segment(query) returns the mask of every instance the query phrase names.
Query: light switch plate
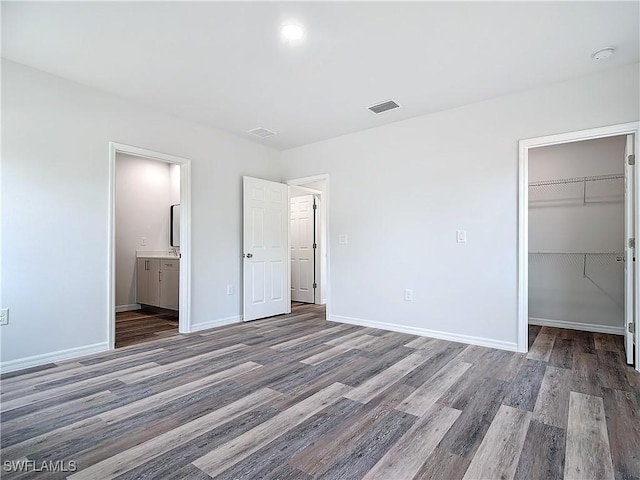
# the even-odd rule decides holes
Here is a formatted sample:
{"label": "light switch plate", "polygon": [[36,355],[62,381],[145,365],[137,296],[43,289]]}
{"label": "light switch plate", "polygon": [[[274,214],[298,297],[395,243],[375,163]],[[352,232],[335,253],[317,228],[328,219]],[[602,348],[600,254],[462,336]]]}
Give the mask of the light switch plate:
{"label": "light switch plate", "polygon": [[233,293],[233,284],[228,284],[227,287],[227,295],[232,295]]}
{"label": "light switch plate", "polygon": [[4,309],[0,309],[0,325],[6,325],[8,324],[9,316],[9,309],[7,308],[2,308]]}
{"label": "light switch plate", "polygon": [[465,230],[457,230],[456,235],[457,243],[466,243],[467,241],[467,231]]}
{"label": "light switch plate", "polygon": [[348,238],[346,234],[339,234],[338,239],[338,243],[342,245],[346,245],[348,242]]}
{"label": "light switch plate", "polygon": [[140,245],[142,246],[146,246],[147,244],[147,238],[145,237],[141,237],[140,241]]}

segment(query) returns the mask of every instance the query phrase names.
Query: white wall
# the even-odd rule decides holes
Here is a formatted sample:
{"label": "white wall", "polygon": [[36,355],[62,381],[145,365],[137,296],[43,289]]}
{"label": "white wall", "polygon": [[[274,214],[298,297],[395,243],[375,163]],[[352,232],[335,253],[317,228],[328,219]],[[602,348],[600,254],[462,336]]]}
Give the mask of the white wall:
{"label": "white wall", "polygon": [[[115,215],[116,219],[116,308],[134,307],[136,303],[136,251],[168,251],[170,247],[170,206],[179,202],[179,166],[155,160],[118,153],[116,159]],[[146,245],[141,245],[143,236],[146,240]],[[175,189],[177,172],[177,190]]]}
{"label": "white wall", "polygon": [[[282,155],[285,178],[296,178],[326,173],[330,174],[330,304],[333,319],[432,334],[443,331],[446,337],[516,349],[517,337],[517,216],[518,140],[550,134],[639,120],[638,64],[624,68],[416,118],[286,151]],[[456,244],[456,229],[468,230],[468,244]],[[405,288],[413,289],[414,301],[403,300]],[[337,244],[339,234],[348,234],[348,245]]]}
{"label": "white wall", "polygon": [[[157,111],[12,62],[2,61],[2,289],[0,303],[10,309],[10,324],[0,328],[3,368],[13,368],[61,356],[82,353],[107,347],[107,303],[109,159],[108,142],[113,141],[192,159],[192,319],[196,328],[238,318],[240,310],[241,224],[241,195],[242,175],[251,175],[274,180],[281,178],[277,152],[232,135],[161,113]],[[225,295],[228,282],[234,285],[235,295]]]}
{"label": "white wall", "polygon": [[[529,187],[529,252],[624,252],[624,179],[587,182],[586,201],[595,203],[583,204],[583,183],[577,183]],[[591,281],[583,276],[585,258],[577,255],[529,255],[529,316],[537,319],[622,328],[624,323],[624,262],[616,262],[616,255],[586,257],[586,273]],[[531,149],[529,153],[529,181],[537,181],[624,173],[626,136],[618,136]]]}

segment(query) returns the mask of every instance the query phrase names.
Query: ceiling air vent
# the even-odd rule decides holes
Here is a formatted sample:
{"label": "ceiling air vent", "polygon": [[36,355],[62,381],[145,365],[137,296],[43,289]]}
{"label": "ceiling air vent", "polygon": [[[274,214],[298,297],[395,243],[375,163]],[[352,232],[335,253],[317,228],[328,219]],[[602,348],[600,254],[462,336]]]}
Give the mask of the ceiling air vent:
{"label": "ceiling air vent", "polygon": [[249,130],[248,133],[261,138],[266,138],[272,136],[277,135],[277,133],[262,127],[260,127]]}
{"label": "ceiling air vent", "polygon": [[370,111],[376,114],[380,114],[401,107],[399,103],[392,99],[385,101],[367,107]]}

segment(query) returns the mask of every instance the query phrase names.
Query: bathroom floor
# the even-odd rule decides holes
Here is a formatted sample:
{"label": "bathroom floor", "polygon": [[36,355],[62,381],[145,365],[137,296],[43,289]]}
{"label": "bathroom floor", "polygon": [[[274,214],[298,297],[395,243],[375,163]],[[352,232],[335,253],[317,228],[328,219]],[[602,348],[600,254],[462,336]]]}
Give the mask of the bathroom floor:
{"label": "bathroom floor", "polygon": [[140,310],[116,313],[116,340],[115,344],[116,348],[142,343],[152,340],[178,335],[178,317],[173,315],[143,309]]}

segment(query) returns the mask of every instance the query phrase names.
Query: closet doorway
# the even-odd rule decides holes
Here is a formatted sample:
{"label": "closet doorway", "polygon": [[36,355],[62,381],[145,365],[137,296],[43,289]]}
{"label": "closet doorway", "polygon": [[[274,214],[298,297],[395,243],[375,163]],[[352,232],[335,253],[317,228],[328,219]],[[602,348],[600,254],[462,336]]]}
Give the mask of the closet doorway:
{"label": "closet doorway", "polygon": [[527,351],[529,325],[619,335],[627,363],[639,366],[637,324],[638,273],[635,267],[635,241],[638,224],[637,196],[634,185],[637,181],[635,163],[638,123],[522,141],[520,145],[520,214],[519,277],[520,287],[519,350]]}

